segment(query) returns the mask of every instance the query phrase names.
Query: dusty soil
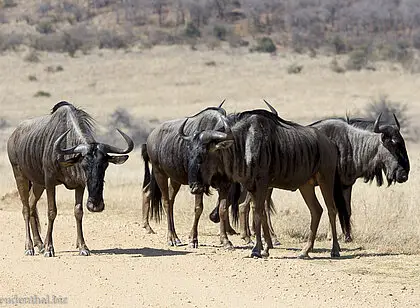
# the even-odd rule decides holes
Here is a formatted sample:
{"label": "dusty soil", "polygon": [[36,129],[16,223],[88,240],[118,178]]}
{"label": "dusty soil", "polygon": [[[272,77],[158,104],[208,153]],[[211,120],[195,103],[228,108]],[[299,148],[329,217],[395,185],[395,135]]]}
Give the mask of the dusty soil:
{"label": "dusty soil", "polygon": [[[311,260],[299,260],[296,256],[303,243],[284,243],[272,250],[269,259],[253,259],[248,257],[250,253],[249,247],[244,246],[238,236],[231,237],[236,249],[232,251],[226,251],[218,245],[217,227],[213,226],[213,232],[206,233],[200,237],[201,246],[196,250],[186,246],[168,248],[165,243],[165,224],[157,225],[156,235],[147,235],[139,226],[139,211],[123,212],[112,209],[101,214],[85,214],[85,238],[94,255],[87,257],[80,257],[73,245],[76,236],[74,219],[69,208],[57,217],[54,237],[55,241],[56,257],[47,259],[40,255],[29,257],[23,255],[24,234],[23,221],[18,207],[13,209],[7,206],[0,211],[3,231],[0,236],[0,244],[3,248],[0,253],[1,298],[37,296],[41,299],[61,300],[72,307],[252,307],[259,305],[266,307],[290,306],[299,307],[317,307],[321,306],[338,307],[412,307],[420,305],[420,258],[416,255],[387,254],[364,250],[356,245],[342,244],[342,256],[338,259],[330,259],[327,242],[318,242]],[[188,226],[178,226],[181,238],[187,243]]]}

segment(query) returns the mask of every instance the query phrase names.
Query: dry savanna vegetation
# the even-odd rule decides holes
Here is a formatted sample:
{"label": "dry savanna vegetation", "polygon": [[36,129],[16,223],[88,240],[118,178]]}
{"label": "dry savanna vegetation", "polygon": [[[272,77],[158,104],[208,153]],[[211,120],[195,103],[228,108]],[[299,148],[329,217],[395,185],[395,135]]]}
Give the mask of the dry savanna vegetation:
{"label": "dry savanna vegetation", "polygon": [[[420,5],[415,1],[322,0],[276,1],[181,0],[155,1],[139,0],[45,1],[1,0],[0,5],[0,218],[1,231],[0,276],[2,283],[0,297],[60,295],[72,306],[103,307],[236,306],[309,306],[382,307],[415,306],[420,304],[420,208],[417,202],[419,176],[420,148],[418,144],[420,111],[420,77],[418,73],[418,53],[420,33]],[[274,227],[281,242],[266,261],[247,258],[250,251],[235,234],[230,237],[236,248],[233,252],[224,251],[218,243],[218,226],[209,221],[208,216],[216,200],[216,193],[206,199],[199,229],[199,249],[166,246],[166,221],[151,224],[157,234],[147,235],[141,227],[141,187],[144,167],[138,150],[150,131],[160,122],[193,114],[208,106],[218,105],[223,98],[228,112],[264,107],[263,97],[272,103],[282,117],[304,124],[329,116],[360,116],[375,117],[380,111],[396,113],[401,123],[411,165],[408,182],[381,188],[358,181],[353,190],[353,219],[354,243],[342,244],[341,259],[330,260],[327,215],[323,215],[312,260],[296,260],[296,256],[305,243],[309,228],[309,212],[298,192],[275,191],[274,197],[277,213],[274,217]],[[45,114],[60,100],[67,100],[89,112],[97,121],[99,140],[122,146],[123,142],[114,128],[121,128],[132,136],[137,147],[125,165],[108,167],[104,192],[106,207],[103,213],[85,213],[84,226],[86,242],[94,254],[87,258],[78,257],[74,244],[76,233],[73,212],[73,193],[62,187],[57,188],[58,212],[54,232],[54,242],[57,258],[24,257],[24,227],[20,202],[6,151],[6,141],[18,123],[25,119]],[[183,186],[175,204],[175,223],[179,237],[187,244],[193,217],[193,198]],[[46,228],[46,198],[42,196],[39,205],[43,236]]]}

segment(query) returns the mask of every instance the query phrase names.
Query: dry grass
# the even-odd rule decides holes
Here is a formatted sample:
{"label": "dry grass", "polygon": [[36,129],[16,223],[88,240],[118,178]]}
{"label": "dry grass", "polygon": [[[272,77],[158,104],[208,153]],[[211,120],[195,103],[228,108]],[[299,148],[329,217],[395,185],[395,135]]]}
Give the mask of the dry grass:
{"label": "dry grass", "polygon": [[[65,99],[85,109],[95,117],[99,124],[106,125],[109,115],[118,107],[126,108],[135,118],[166,120],[195,113],[206,106],[218,104],[223,98],[228,98],[225,107],[229,112],[253,108],[263,108],[262,97],[272,102],[281,116],[304,124],[316,119],[333,115],[357,114],[375,97],[387,93],[392,100],[406,102],[415,122],[420,110],[418,103],[420,76],[393,70],[386,65],[380,65],[376,72],[366,71],[337,74],[330,70],[331,58],[320,56],[315,59],[305,56],[288,55],[276,56],[265,54],[249,54],[245,49],[208,51],[192,51],[185,47],[155,47],[149,50],[113,51],[95,51],[88,55],[72,58],[63,54],[45,54],[41,52],[42,64],[24,62],[22,54],[6,53],[0,57],[0,71],[9,72],[0,77],[0,102],[2,107],[1,116],[7,118],[12,127],[0,132],[0,197],[15,190],[15,185],[5,150],[5,143],[12,128],[26,118],[48,113],[51,107],[60,100]],[[420,243],[420,210],[415,199],[418,183],[420,148],[408,143],[408,151],[411,159],[412,169],[408,183],[386,189],[359,183],[354,188],[354,211],[353,222],[356,245],[372,247],[389,252],[419,253]],[[123,211],[131,213],[140,220],[140,191],[143,168],[139,152],[135,152],[124,166],[110,166],[107,172],[105,190],[106,212],[117,214]],[[280,238],[301,241],[306,235],[309,225],[309,213],[299,193],[275,191],[275,202],[279,213],[275,218],[275,227]],[[193,215],[193,198],[184,187],[178,197],[175,207],[175,222],[180,233],[187,233],[191,227]],[[201,234],[214,234],[218,228],[206,219],[215,202],[215,195],[205,201],[205,209],[200,227]],[[59,211],[71,213],[73,194],[60,187],[58,191]],[[0,206],[6,210],[20,210],[19,201],[11,196],[12,201],[2,202]],[[296,62],[306,67],[299,75],[287,74],[287,67]],[[58,75],[46,72],[44,67],[61,65],[66,68]],[[325,238],[327,231],[327,215],[323,215],[319,236]],[[33,94],[41,88],[51,92],[51,97],[33,98]],[[27,80],[29,75],[37,75],[37,83]],[[216,66],[204,65],[214,60]]]}

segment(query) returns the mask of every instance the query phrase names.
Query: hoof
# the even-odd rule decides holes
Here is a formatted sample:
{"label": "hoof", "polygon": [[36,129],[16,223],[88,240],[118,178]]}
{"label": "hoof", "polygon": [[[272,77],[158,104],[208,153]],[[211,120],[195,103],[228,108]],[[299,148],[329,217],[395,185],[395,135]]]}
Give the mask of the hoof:
{"label": "hoof", "polygon": [[90,256],[91,253],[89,249],[80,249],[79,251],[79,255],[82,256]]}
{"label": "hoof", "polygon": [[181,246],[182,244],[181,240],[179,240],[178,238],[174,240],[168,240],[168,245],[171,246]]}
{"label": "hoof", "polygon": [[346,236],[344,241],[346,242],[344,243],[349,243],[353,241],[352,237],[350,236]]}
{"label": "hoof", "polygon": [[231,229],[227,230],[227,234],[230,235],[237,235],[238,234],[233,228],[229,228]]}
{"label": "hoof", "polygon": [[264,250],[261,254],[262,257],[264,258],[268,258],[269,256],[269,252]]}
{"label": "hoof", "polygon": [[229,241],[227,241],[227,242],[223,244],[224,249],[229,250],[234,250],[234,248],[233,244]]}
{"label": "hoof", "polygon": [[280,246],[281,244],[279,240],[278,242],[277,238],[275,241],[274,239],[273,245],[276,246]]}
{"label": "hoof", "polygon": [[310,259],[310,257],[308,253],[301,253],[296,257],[299,259]]}
{"label": "hoof", "polygon": [[251,257],[254,258],[262,258],[261,252],[257,251],[254,251],[254,249],[251,253]]}
{"label": "hoof", "polygon": [[28,256],[34,256],[35,255],[34,250],[35,249],[29,249],[25,250],[25,255]]}
{"label": "hoof", "polygon": [[340,255],[339,251],[331,251],[331,256],[332,258],[336,258],[340,257]]}
{"label": "hoof", "polygon": [[55,256],[54,249],[49,249],[51,250],[48,250],[44,252],[44,257],[53,257]]}
{"label": "hoof", "polygon": [[145,230],[147,234],[156,234],[154,230],[148,225],[146,225],[142,227],[145,229]]}
{"label": "hoof", "polygon": [[42,254],[45,252],[45,248],[43,244],[36,246],[38,247],[38,251],[41,255]]}
{"label": "hoof", "polygon": [[196,239],[192,240],[191,240],[189,244],[190,248],[198,248],[198,240]]}

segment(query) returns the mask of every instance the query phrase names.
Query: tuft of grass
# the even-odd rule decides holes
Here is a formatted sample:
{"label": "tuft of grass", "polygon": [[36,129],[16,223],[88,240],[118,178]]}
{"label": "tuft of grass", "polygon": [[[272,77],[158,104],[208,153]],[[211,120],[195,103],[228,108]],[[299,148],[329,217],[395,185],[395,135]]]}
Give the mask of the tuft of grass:
{"label": "tuft of grass", "polygon": [[344,73],[346,71],[343,67],[339,65],[339,64],[335,57],[331,62],[330,64],[330,68],[333,72],[338,73]]}
{"label": "tuft of grass", "polygon": [[50,73],[54,73],[63,71],[65,69],[60,65],[56,66],[47,66],[45,69],[46,72]]}
{"label": "tuft of grass", "polygon": [[24,58],[25,61],[28,62],[36,63],[40,62],[39,54],[34,50],[31,50]]}
{"label": "tuft of grass", "polygon": [[303,65],[300,65],[296,63],[294,63],[290,65],[287,69],[288,74],[297,74],[301,73],[302,69],[303,69]]}
{"label": "tuft of grass", "polygon": [[39,91],[37,91],[34,95],[34,97],[51,97],[51,94],[48,92],[41,90]]}
{"label": "tuft of grass", "polygon": [[216,62],[212,60],[210,61],[205,62],[205,65],[208,66],[216,66]]}
{"label": "tuft of grass", "polygon": [[276,46],[273,41],[270,37],[262,37],[257,40],[257,45],[251,48],[250,51],[253,52],[257,52],[272,53],[276,52]]}
{"label": "tuft of grass", "polygon": [[34,75],[29,75],[28,78],[29,81],[37,81],[37,77]]}

